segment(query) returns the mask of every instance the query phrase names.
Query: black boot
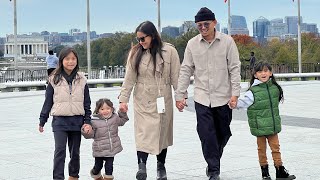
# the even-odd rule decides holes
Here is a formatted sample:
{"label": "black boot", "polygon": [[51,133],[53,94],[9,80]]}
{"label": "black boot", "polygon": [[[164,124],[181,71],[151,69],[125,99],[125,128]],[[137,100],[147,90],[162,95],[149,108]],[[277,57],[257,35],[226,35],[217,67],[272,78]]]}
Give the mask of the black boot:
{"label": "black boot", "polygon": [[287,170],[286,170],[284,166],[278,166],[280,167],[275,167],[276,169],[276,180],[290,180],[295,179],[297,178],[293,175],[290,175]]}
{"label": "black boot", "polygon": [[165,167],[163,163],[159,162],[157,162],[157,180],[167,180],[166,168]]}
{"label": "black boot", "polygon": [[271,180],[271,178],[269,172],[268,165],[264,165],[266,166],[261,166],[262,178],[264,180]]}
{"label": "black boot", "polygon": [[137,174],[136,172],[136,179],[139,180],[146,180],[147,176],[146,164],[142,162],[138,164],[138,168],[139,167]]}

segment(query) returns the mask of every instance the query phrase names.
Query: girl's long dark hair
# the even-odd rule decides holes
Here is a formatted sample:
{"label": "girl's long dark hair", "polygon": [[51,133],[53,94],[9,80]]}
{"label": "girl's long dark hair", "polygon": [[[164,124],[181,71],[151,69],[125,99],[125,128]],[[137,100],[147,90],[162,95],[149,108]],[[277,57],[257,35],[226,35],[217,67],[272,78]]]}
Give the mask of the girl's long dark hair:
{"label": "girl's long dark hair", "polygon": [[[255,73],[259,71],[263,71],[264,68],[266,68],[270,71],[272,72],[272,68],[270,64],[266,62],[259,62],[254,66],[253,70],[252,75],[250,82],[250,88],[254,82],[255,78],[256,79],[254,75],[255,75]],[[283,91],[281,87],[276,81],[276,80],[273,75],[273,72],[272,75],[270,78],[273,84],[277,86],[279,90],[280,94],[279,92],[279,101],[283,101],[284,96],[283,95]]]}
{"label": "girl's long dark hair", "polygon": [[[161,58],[163,58],[162,53],[162,48],[163,44],[159,34],[156,28],[153,23],[149,21],[144,21],[146,22],[142,22],[136,29],[135,33],[140,32],[141,32],[152,38],[151,43],[150,52],[151,54],[154,67],[154,72],[155,74],[156,64],[156,54],[159,53]],[[129,58],[132,59],[132,63],[137,74],[139,75],[139,67],[142,57],[143,54],[146,50],[139,43],[132,47],[131,54]]]}
{"label": "girl's long dark hair", "polygon": [[94,114],[98,114],[99,110],[104,104],[105,103],[110,107],[113,109],[113,113],[115,110],[113,106],[113,104],[110,99],[104,98],[103,99],[99,99],[96,103],[96,108],[95,106]]}
{"label": "girl's long dark hair", "polygon": [[73,53],[76,57],[77,61],[77,65],[76,66],[72,72],[71,74],[74,74],[78,72],[79,70],[79,62],[77,53],[74,49],[70,47],[66,47],[61,50],[59,54],[59,60],[58,67],[53,74],[54,76],[53,80],[54,84],[58,84],[62,77],[62,72],[64,71],[63,64],[63,59],[71,53]]}

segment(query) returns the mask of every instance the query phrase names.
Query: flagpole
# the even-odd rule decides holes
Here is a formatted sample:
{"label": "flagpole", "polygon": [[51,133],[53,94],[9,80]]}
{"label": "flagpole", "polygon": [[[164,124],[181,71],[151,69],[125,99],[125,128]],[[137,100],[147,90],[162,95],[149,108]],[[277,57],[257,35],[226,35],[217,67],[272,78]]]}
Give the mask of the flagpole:
{"label": "flagpole", "polygon": [[158,30],[160,37],[161,35],[161,23],[160,10],[160,0],[157,0],[157,4],[158,8],[157,6],[158,12]]}
{"label": "flagpole", "polygon": [[91,79],[91,54],[90,39],[90,5],[89,0],[87,0],[87,65],[88,79]]}
{"label": "flagpole", "polygon": [[299,69],[299,73],[302,73],[301,60],[301,25],[300,27],[301,23],[300,10],[300,0],[298,0],[297,4],[298,2],[298,59]]}
{"label": "flagpole", "polygon": [[228,35],[231,35],[231,19],[230,6],[230,0],[226,0],[228,1]]}

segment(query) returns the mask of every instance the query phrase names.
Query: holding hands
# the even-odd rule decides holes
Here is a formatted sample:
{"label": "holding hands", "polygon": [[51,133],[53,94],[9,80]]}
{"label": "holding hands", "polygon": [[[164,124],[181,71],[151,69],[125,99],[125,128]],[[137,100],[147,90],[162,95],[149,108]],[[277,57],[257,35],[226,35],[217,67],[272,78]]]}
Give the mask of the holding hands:
{"label": "holding hands", "polygon": [[128,111],[128,107],[127,103],[123,102],[121,102],[119,106],[119,110],[122,112],[127,112]]}
{"label": "holding hands", "polygon": [[90,134],[92,130],[93,130],[91,125],[87,124],[84,124],[82,127],[82,131],[87,134]]}
{"label": "holding hands", "polygon": [[229,101],[228,104],[230,109],[235,109],[237,106],[238,97],[236,96],[232,96]]}
{"label": "holding hands", "polygon": [[184,107],[186,106],[187,107],[188,106],[186,102],[186,99],[184,99],[180,101],[176,101],[176,105],[177,109],[181,112],[183,112]]}

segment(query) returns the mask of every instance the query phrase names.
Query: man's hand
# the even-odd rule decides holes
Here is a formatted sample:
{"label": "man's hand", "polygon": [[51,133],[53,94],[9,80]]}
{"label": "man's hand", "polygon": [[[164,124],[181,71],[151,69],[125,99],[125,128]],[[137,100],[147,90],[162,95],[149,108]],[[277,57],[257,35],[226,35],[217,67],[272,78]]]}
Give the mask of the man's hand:
{"label": "man's hand", "polygon": [[181,112],[183,112],[184,107],[189,105],[186,104],[186,99],[184,99],[180,101],[176,101],[176,105],[177,109]]}
{"label": "man's hand", "polygon": [[238,96],[232,96],[229,101],[229,103],[228,103],[230,108],[233,109],[237,107]]}
{"label": "man's hand", "polygon": [[128,107],[127,103],[123,102],[121,102],[119,106],[119,110],[122,112],[127,112],[128,111]]}

